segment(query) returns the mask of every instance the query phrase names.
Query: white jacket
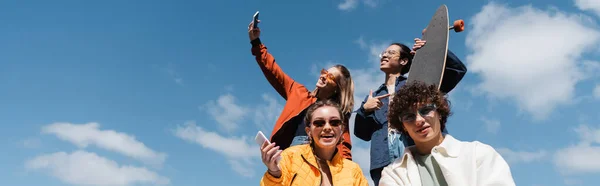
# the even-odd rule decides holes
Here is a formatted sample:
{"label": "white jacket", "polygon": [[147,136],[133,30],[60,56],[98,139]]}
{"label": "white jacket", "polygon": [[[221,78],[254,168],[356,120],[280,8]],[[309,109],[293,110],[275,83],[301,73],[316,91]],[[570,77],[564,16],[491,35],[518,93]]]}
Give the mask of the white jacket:
{"label": "white jacket", "polygon": [[[441,144],[433,148],[431,155],[438,163],[445,179],[449,186],[515,186],[509,166],[503,158],[496,152],[494,148],[486,144],[477,141],[471,142],[465,142],[457,140],[450,135],[446,133],[445,138]],[[421,181],[417,165],[411,153],[411,150],[416,150],[416,146],[411,146],[406,148],[403,156],[384,168],[382,172],[382,176],[379,185],[382,186],[422,186]]]}

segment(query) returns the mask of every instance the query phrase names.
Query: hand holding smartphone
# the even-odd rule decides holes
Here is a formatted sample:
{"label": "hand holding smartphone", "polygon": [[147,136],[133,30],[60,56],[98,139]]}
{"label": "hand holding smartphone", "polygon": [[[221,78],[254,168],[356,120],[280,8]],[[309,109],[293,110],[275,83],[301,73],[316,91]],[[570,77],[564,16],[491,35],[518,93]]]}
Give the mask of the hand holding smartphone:
{"label": "hand holding smartphone", "polygon": [[270,143],[269,141],[264,134],[260,131],[259,130],[255,138],[256,143],[260,146],[262,146],[265,141]]}
{"label": "hand holding smartphone", "polygon": [[[271,143],[265,135],[260,131],[259,130],[255,138],[256,143],[260,146],[258,147],[262,147],[262,146],[264,142],[268,142],[269,144]],[[281,160],[281,156],[279,156],[279,157],[276,161],[277,165],[280,160]],[[282,150],[277,150],[280,151]]]}

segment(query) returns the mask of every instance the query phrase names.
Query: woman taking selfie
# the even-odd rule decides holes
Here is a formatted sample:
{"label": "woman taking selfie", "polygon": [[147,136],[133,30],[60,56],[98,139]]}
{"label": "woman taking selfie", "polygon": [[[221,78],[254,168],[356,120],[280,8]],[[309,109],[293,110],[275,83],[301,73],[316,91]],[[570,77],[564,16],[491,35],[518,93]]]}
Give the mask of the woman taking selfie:
{"label": "woman taking selfie", "polygon": [[346,120],[343,120],[344,127],[342,142],[338,145],[341,155],[345,158],[351,160],[351,141],[347,119],[349,118],[353,108],[354,102],[353,94],[354,90],[354,85],[350,73],[347,68],[342,65],[336,65],[326,70],[321,70],[321,74],[317,80],[316,87],[313,91],[309,91],[306,87],[288,76],[279,66],[275,61],[275,58],[267,51],[267,47],[260,41],[260,28],[255,28],[252,22],[248,27],[248,31],[252,46],[252,55],[254,55],[259,66],[267,80],[272,86],[286,101],[285,105],[275,124],[269,141],[276,143],[282,150],[295,145],[307,144],[309,136],[305,133],[303,120],[307,108],[318,100],[323,100],[330,99],[339,104],[341,107],[342,114]]}

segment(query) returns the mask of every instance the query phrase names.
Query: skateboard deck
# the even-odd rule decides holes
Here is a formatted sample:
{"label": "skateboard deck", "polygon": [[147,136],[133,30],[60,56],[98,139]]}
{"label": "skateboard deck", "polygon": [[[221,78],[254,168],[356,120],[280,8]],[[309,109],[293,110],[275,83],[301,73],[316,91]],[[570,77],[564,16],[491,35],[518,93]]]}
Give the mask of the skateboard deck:
{"label": "skateboard deck", "polygon": [[449,27],[448,10],[446,5],[441,5],[437,10],[427,26],[423,31],[423,35],[422,40],[426,40],[426,44],[422,48],[418,49],[413,59],[409,72],[407,83],[410,83],[414,81],[420,81],[428,85],[436,85],[438,89],[440,88],[444,71],[446,64],[448,45],[449,29],[453,29],[457,32],[464,30],[464,23],[461,19],[454,22],[454,26]]}

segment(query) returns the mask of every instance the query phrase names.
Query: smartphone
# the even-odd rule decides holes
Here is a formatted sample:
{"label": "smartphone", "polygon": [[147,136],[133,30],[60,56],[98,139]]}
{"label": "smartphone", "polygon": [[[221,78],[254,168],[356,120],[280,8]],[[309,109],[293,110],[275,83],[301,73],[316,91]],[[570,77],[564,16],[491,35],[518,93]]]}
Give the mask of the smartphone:
{"label": "smartphone", "polygon": [[253,28],[257,28],[259,15],[259,11],[258,11],[254,14],[253,19]]}
{"label": "smartphone", "polygon": [[256,143],[260,146],[262,146],[262,145],[266,140],[266,142],[270,143],[268,139],[261,131],[258,131],[258,132],[255,138]]}
{"label": "smartphone", "polygon": [[[261,131],[258,131],[258,132],[255,138],[256,143],[260,146],[262,146],[263,143],[266,142],[270,143],[268,139]],[[280,155],[276,161],[278,163],[280,162],[282,157]],[[281,151],[283,150],[279,150],[277,151]]]}

